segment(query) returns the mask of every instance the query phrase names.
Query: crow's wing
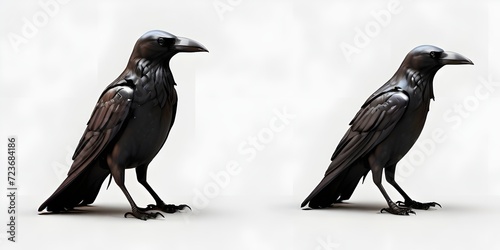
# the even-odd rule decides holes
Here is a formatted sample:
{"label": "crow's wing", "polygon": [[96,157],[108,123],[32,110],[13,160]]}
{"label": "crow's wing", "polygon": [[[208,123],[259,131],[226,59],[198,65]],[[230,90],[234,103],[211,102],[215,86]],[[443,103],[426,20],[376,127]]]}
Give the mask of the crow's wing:
{"label": "crow's wing", "polygon": [[373,98],[370,102],[365,104],[350,123],[351,126],[337,147],[331,158],[333,163],[327,170],[325,174],[330,174],[336,169],[342,166],[347,166],[370,151],[388,136],[405,112],[409,101],[408,95],[402,91],[397,90],[383,93],[377,97]]}
{"label": "crow's wing", "polygon": [[74,161],[65,180],[54,193],[51,197],[50,197],[40,206],[39,211],[50,205],[81,173],[97,159],[106,147],[110,143],[120,130],[124,122],[127,118],[130,110],[133,97],[133,89],[127,86],[120,85],[108,89],[101,95],[87,124],[87,127],[77,147],[73,156]]}
{"label": "crow's wing", "polygon": [[68,173],[70,175],[79,171],[95,159],[115,136],[121,128],[123,123],[128,116],[133,97],[133,89],[127,86],[116,86],[105,91],[101,96],[87,124],[87,127],[77,147],[73,156],[74,161]]}
{"label": "crow's wing", "polygon": [[351,126],[341,140],[331,158],[332,162],[327,170],[323,179],[320,183],[300,206],[304,206],[313,198],[337,176],[357,160],[368,153],[388,136],[405,112],[409,102],[409,96],[398,88],[394,88],[371,98],[363,105],[350,124]]}

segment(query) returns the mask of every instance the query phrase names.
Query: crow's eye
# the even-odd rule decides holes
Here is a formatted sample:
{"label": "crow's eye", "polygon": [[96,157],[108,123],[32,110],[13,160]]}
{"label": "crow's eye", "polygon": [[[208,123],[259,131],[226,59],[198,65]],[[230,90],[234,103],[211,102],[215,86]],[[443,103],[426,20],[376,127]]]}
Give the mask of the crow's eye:
{"label": "crow's eye", "polygon": [[160,46],[165,46],[166,45],[165,38],[161,37],[160,36],[157,41]]}
{"label": "crow's eye", "polygon": [[430,57],[434,59],[439,58],[439,57],[441,53],[442,52],[431,51],[430,53]]}
{"label": "crow's eye", "polygon": [[158,44],[163,47],[166,47],[172,45],[174,43],[174,39],[167,38],[163,37],[159,37],[157,40]]}

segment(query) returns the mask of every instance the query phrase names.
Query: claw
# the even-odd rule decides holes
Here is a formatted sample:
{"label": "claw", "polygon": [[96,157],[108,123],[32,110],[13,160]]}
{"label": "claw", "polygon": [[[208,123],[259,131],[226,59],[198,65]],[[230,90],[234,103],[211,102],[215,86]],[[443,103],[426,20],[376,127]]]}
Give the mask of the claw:
{"label": "claw", "polygon": [[174,213],[178,211],[183,209],[184,208],[183,205],[179,205],[179,206],[172,204],[168,204],[163,206],[162,211],[166,212],[167,213]]}
{"label": "claw", "polygon": [[438,206],[441,208],[443,207],[438,203],[434,202],[432,202],[431,206],[433,207],[437,205]]}
{"label": "claw", "polygon": [[427,210],[431,207],[435,207],[436,205],[442,208],[442,207],[439,203],[433,202],[426,203],[422,203],[412,200],[410,201],[406,201],[404,202],[400,201],[396,202],[396,205],[404,207],[418,209]]}
{"label": "claw", "polygon": [[382,208],[380,211],[380,213],[389,212],[387,213],[398,215],[405,215],[416,214],[415,212],[410,209],[412,208],[401,207],[398,205],[402,202],[397,202],[396,204],[391,201],[388,202],[389,206],[388,208]]}
{"label": "claw", "polygon": [[192,211],[192,210],[189,205],[183,204],[178,205],[170,204],[163,204],[157,205],[149,204],[146,209],[149,211],[150,210],[157,210],[162,211],[168,213],[175,213],[179,211],[181,211],[187,208]]}
{"label": "claw", "polygon": [[177,207],[179,207],[179,210],[185,210],[183,209],[187,208],[191,211],[192,211],[191,207],[189,205],[185,204],[181,204]]}
{"label": "claw", "polygon": [[166,218],[162,214],[158,212],[154,213],[150,213],[138,212],[136,213],[132,212],[128,212],[124,214],[125,219],[126,218],[128,218],[128,215],[132,215],[134,217],[138,219],[144,220],[151,219],[155,219],[159,216]]}
{"label": "claw", "polygon": [[128,218],[128,215],[131,215],[135,217],[132,212],[128,212],[124,214],[124,218]]}
{"label": "claw", "polygon": [[380,213],[389,212],[387,213],[398,215],[408,215],[413,214],[417,215],[416,214],[414,211],[410,210],[396,211],[392,212],[388,209],[386,208],[382,208],[380,211]]}

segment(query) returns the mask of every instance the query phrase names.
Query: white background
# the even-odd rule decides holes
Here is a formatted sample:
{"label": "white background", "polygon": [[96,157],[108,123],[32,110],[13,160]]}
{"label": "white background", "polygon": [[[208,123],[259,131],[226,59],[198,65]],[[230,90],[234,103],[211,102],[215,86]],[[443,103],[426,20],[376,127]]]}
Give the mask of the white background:
{"label": "white background", "polygon": [[[19,191],[17,244],[7,242],[5,233],[0,233],[1,249],[26,249],[33,247],[57,249],[86,249],[103,245],[120,249],[159,247],[177,249],[398,249],[442,248],[451,249],[494,249],[500,246],[497,239],[500,204],[500,167],[497,160],[500,151],[499,116],[500,63],[499,4],[494,1],[395,1],[396,10],[381,23],[373,13],[387,13],[390,1],[251,1],[246,0],[170,1],[79,1],[59,2],[41,1],[3,1],[0,5],[0,125],[1,155],[0,187],[6,187],[6,138],[12,134],[18,137],[18,181]],[[106,190],[102,190],[89,212],[65,215],[38,215],[37,208],[61,183],[71,162],[70,158],[100,93],[124,68],[137,38],[150,29],[160,29],[199,41],[209,49],[210,53],[177,54],[171,62],[179,96],[179,106],[175,125],[165,146],[149,167],[149,182],[166,202],[191,204],[193,211],[146,222],[121,218],[130,208],[124,196],[114,183]],[[364,185],[359,185],[348,205],[325,210],[302,211],[298,206],[320,180],[329,163],[330,156],[347,128],[348,123],[368,96],[391,77],[408,51],[421,44],[430,44],[468,56],[476,65],[444,66],[434,80],[436,102],[432,103],[426,126],[417,143],[399,166],[397,180],[415,200],[441,202],[443,208],[417,212],[417,216],[401,217],[378,213],[386,204],[369,176]],[[136,181],[134,171],[127,171],[127,186],[137,203],[143,206],[154,201]],[[0,200],[2,226],[8,220],[5,194]],[[358,52],[346,57],[341,48],[347,44],[356,47]],[[228,164],[238,164],[239,173],[230,176],[225,169]],[[250,147],[249,138],[260,136],[258,149]],[[281,121],[276,112],[285,112],[294,117]],[[396,192],[385,184],[394,200],[400,199]],[[435,140],[433,133],[443,132],[445,137]],[[276,120],[279,130],[269,125]],[[49,10],[43,5],[51,2]]]}

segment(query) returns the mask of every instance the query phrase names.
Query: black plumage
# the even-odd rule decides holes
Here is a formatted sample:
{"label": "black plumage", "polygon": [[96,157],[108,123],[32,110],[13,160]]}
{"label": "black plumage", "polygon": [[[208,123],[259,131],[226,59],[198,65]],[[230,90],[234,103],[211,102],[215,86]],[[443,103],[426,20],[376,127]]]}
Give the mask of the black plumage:
{"label": "black plumage", "polygon": [[[328,168],[323,179],[301,205],[303,207],[307,205],[312,208],[323,208],[350,198],[360,180],[372,171],[373,180],[390,206],[381,210],[395,214],[406,215],[413,212],[410,208],[421,209],[427,209],[431,206],[440,205],[434,202],[422,203],[412,200],[401,188],[394,179],[396,166],[398,162],[411,148],[419,136],[423,128],[429,108],[430,102],[434,97],[433,88],[433,79],[437,71],[443,66],[449,64],[473,64],[470,60],[457,53],[444,51],[437,47],[423,44],[410,51],[393,77],[368,98],[354,118],[350,123],[350,127],[338,145],[331,158],[332,162]],[[405,201],[396,203],[392,202],[382,185],[382,173],[384,169],[387,181],[402,195]]]}
{"label": "black plumage", "polygon": [[[175,36],[167,32],[154,30],[146,33],[138,39],[125,69],[118,78],[108,85],[101,95],[88,122],[87,127],[73,155],[73,163],[65,180],[54,193],[40,206],[39,211],[59,212],[71,210],[75,207],[93,203],[105,179],[110,174],[126,196],[132,208],[132,212],[126,213],[141,219],[154,218],[161,214],[147,211],[156,210],[168,212],[174,212],[188,206],[184,205],[177,206],[165,204],[153,190],[146,180],[147,169],[149,164],[165,143],[175,119],[177,104],[176,84],[169,66],[170,59],[179,52],[196,52],[207,51],[205,47],[190,39]],[[150,193],[156,201],[156,205],[150,205],[146,208],[140,208],[135,203],[124,185],[124,177],[125,169],[136,168],[137,179]]]}

